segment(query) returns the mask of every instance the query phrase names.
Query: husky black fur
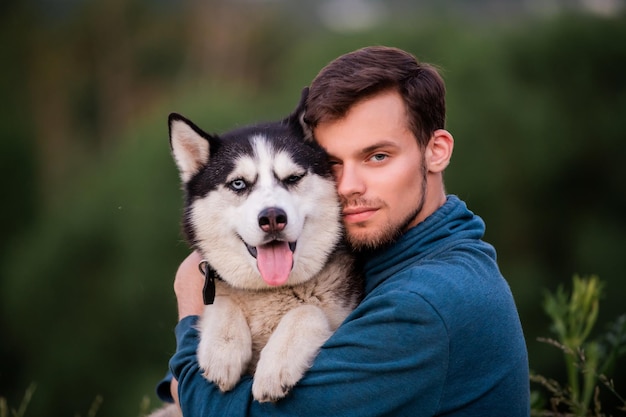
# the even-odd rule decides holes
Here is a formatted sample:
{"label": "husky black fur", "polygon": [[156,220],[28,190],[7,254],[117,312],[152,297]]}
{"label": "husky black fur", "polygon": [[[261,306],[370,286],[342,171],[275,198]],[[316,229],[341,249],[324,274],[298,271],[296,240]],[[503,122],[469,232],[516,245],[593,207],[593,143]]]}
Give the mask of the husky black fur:
{"label": "husky black fur", "polygon": [[301,378],[312,363],[320,348],[358,303],[362,293],[362,282],[350,254],[344,249],[339,203],[325,152],[307,133],[301,120],[307,92],[306,88],[297,109],[285,120],[244,127],[219,135],[208,134],[180,115],[171,114],[169,120],[171,150],[179,170],[186,196],[183,229],[190,243],[219,275],[214,303],[207,306],[199,324],[200,334],[198,361],[206,378],[225,391],[232,389],[244,373],[253,374],[252,396],[260,402],[281,400]]}

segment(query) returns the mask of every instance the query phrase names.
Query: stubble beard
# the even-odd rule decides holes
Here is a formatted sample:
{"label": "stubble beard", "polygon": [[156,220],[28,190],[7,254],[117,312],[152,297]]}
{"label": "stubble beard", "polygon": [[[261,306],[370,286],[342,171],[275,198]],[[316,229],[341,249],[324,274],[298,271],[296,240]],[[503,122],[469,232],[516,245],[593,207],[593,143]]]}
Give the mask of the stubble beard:
{"label": "stubble beard", "polygon": [[[357,230],[352,232],[346,230],[347,243],[354,252],[369,252],[381,250],[395,243],[407,230],[416,217],[423,211],[426,199],[427,187],[427,172],[424,159],[422,156],[421,167],[421,174],[422,178],[420,198],[415,207],[412,211],[399,221],[395,222],[391,218],[377,230],[371,233],[361,233]],[[348,201],[342,201],[342,206],[385,206],[385,202],[378,200],[367,200],[361,198]],[[366,228],[366,222],[353,224],[357,228]]]}

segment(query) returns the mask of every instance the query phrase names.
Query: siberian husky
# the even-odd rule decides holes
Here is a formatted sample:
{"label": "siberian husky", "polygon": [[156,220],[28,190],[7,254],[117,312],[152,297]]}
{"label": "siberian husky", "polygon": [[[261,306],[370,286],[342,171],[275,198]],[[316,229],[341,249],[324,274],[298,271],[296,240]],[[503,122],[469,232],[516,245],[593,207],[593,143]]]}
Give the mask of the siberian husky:
{"label": "siberian husky", "polygon": [[204,376],[225,392],[233,388],[243,374],[253,375],[252,396],[259,402],[277,401],[286,396],[310,366],[320,348],[358,303],[362,293],[362,282],[350,254],[344,249],[339,203],[325,152],[311,138],[301,120],[307,93],[305,89],[297,109],[284,120],[239,128],[218,136],[206,133],[190,121],[177,114],[170,114],[169,123],[171,148],[186,194],[183,230],[190,244],[201,253],[206,263],[203,267],[216,276],[214,299],[206,308],[199,322],[200,340],[197,355]]}

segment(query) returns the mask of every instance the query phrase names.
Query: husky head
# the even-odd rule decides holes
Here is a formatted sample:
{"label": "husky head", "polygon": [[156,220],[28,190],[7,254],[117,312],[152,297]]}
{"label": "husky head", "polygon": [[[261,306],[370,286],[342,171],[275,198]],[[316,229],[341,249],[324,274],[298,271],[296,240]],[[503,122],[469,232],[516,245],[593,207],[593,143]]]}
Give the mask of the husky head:
{"label": "husky head", "polygon": [[333,180],[325,153],[308,135],[301,121],[307,91],[305,88],[299,105],[293,113],[282,121],[248,126],[219,135],[207,134],[190,121],[175,113],[169,116],[170,146],[179,170],[186,196],[183,229],[187,238],[224,280],[234,287],[245,289],[260,289],[282,285],[294,285],[310,279],[322,268],[341,237],[340,209]]}

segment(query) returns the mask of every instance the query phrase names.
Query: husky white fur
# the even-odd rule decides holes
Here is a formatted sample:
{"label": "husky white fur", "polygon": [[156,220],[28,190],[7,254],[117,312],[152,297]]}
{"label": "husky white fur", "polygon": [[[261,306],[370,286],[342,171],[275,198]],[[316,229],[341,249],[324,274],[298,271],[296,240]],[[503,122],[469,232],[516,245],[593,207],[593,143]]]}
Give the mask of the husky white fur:
{"label": "husky white fur", "polygon": [[253,375],[252,395],[260,402],[277,401],[286,396],[310,366],[320,348],[358,303],[362,293],[362,282],[347,251],[343,249],[340,207],[325,153],[305,132],[301,118],[307,91],[305,88],[298,108],[283,121],[243,127],[219,136],[208,134],[180,115],[172,114],[169,119],[171,149],[186,193],[186,202],[183,228],[187,238],[220,277],[215,281],[216,295],[213,304],[207,305],[199,323],[200,339],[197,355],[204,376],[225,391],[232,389],[244,373]]}

